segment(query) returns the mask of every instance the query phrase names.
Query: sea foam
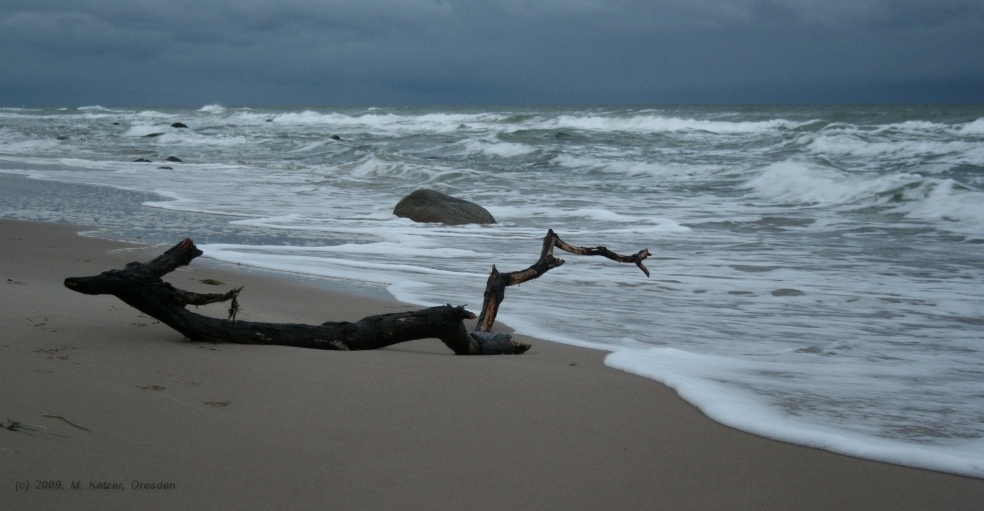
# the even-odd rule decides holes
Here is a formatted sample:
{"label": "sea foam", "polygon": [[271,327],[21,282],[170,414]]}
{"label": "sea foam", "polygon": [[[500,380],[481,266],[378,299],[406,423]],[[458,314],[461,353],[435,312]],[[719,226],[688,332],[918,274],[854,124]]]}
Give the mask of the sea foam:
{"label": "sea foam", "polygon": [[735,358],[692,353],[672,348],[651,348],[646,350],[624,349],[615,351],[605,358],[605,365],[659,381],[674,389],[683,398],[701,410],[704,414],[720,423],[769,438],[869,459],[980,478],[984,478],[984,443],[980,440],[958,440],[945,447],[935,446],[921,446],[823,425],[799,419],[794,415],[777,413],[774,406],[750,389],[737,390],[734,381],[755,380],[744,376],[760,372],[789,372],[789,365],[739,360]]}

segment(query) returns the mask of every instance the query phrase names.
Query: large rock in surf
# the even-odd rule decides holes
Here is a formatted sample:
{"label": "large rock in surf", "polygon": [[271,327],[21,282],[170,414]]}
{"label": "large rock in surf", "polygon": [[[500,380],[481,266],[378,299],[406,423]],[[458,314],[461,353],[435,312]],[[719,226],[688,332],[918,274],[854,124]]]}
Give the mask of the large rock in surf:
{"label": "large rock in surf", "polygon": [[407,218],[416,222],[429,223],[441,223],[449,225],[476,224],[492,224],[496,223],[495,219],[486,209],[472,202],[450,196],[433,190],[423,189],[413,192],[404,198],[395,206],[394,214],[400,217]]}

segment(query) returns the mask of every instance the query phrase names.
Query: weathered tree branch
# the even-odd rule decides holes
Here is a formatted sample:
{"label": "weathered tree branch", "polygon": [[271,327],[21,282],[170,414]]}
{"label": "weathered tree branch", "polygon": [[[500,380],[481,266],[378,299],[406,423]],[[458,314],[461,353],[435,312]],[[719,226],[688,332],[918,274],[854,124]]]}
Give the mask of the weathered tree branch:
{"label": "weathered tree branch", "polygon": [[484,354],[523,353],[530,346],[513,341],[509,336],[483,335],[472,337],[463,326],[463,319],[474,319],[474,314],[461,307],[443,306],[408,312],[371,316],[356,322],[329,322],[318,325],[266,323],[217,319],[197,314],[186,309],[187,305],[200,305],[236,300],[241,289],[236,289],[223,294],[199,294],[178,289],[161,279],[166,274],[189,263],[202,253],[188,238],[148,263],[129,263],[123,270],[111,270],[96,276],[65,279],[66,288],[89,295],[110,294],[181,333],[192,341],[279,345],[334,350],[359,350],[376,349],[416,339],[438,338],[457,354]]}
{"label": "weathered tree branch", "polygon": [[520,284],[539,277],[551,269],[561,266],[566,262],[553,256],[553,251],[555,247],[570,253],[578,255],[599,255],[621,263],[628,262],[635,263],[649,278],[650,274],[643,262],[650,254],[646,248],[631,256],[623,256],[609,250],[602,246],[591,248],[587,248],[570,245],[562,240],[551,228],[544,239],[539,260],[527,269],[509,273],[500,273],[494,265],[486,286],[483,304],[476,331],[490,332],[494,323],[498,309],[503,300],[506,287]]}
{"label": "weathered tree branch", "polygon": [[[437,338],[459,355],[519,354],[528,350],[531,345],[514,341],[510,335],[492,333],[491,329],[506,287],[531,280],[565,262],[551,255],[554,247],[579,255],[600,255],[619,262],[633,262],[649,275],[642,262],[649,254],[648,249],[631,256],[622,256],[602,247],[586,248],[569,245],[550,230],[545,239],[539,260],[527,270],[501,274],[494,267],[488,281],[481,317],[474,332],[468,333],[462,321],[476,316],[463,307],[441,306],[414,311],[370,316],[356,322],[328,322],[318,325],[251,322],[235,320],[241,288],[218,294],[201,294],[178,289],[162,280],[163,276],[203,254],[189,238],[184,240],[150,262],[128,264],[121,270],[111,270],[95,276],[65,279],[66,288],[89,295],[110,294],[176,330],[192,341],[279,345],[334,350],[361,350],[376,349],[418,339]],[[231,301],[228,319],[218,319],[187,311],[188,304],[197,306]]]}

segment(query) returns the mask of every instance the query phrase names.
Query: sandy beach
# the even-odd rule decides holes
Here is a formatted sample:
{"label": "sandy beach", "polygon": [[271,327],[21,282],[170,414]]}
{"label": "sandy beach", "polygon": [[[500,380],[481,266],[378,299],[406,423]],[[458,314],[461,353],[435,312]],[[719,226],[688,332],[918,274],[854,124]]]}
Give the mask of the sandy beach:
{"label": "sandy beach", "polygon": [[[321,509],[499,509],[944,510],[979,509],[984,499],[984,480],[879,463],[764,439],[716,424],[661,384],[604,367],[605,353],[528,338],[534,348],[522,356],[456,357],[439,340],[423,340],[369,352],[329,352],[285,347],[195,344],[112,297],[79,295],[62,286],[66,277],[91,275],[155,257],[168,247],[131,246],[76,235],[85,227],[0,221],[0,372],[3,376],[0,410],[0,500],[11,509]],[[165,278],[180,288],[209,293],[243,285],[241,320],[318,323],[413,308],[393,301],[339,292],[257,272],[229,270],[202,258]],[[216,304],[203,310],[222,316],[224,307]],[[218,288],[200,282],[206,278],[224,282]]]}

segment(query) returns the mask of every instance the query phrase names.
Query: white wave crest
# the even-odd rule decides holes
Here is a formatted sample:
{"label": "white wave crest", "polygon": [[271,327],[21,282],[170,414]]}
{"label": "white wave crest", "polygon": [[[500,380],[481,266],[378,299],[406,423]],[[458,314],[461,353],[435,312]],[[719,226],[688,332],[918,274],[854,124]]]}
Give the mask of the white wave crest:
{"label": "white wave crest", "polygon": [[851,209],[878,206],[887,207],[889,211],[903,214],[908,218],[924,220],[945,220],[953,224],[939,224],[955,231],[977,230],[984,221],[984,193],[958,183],[951,179],[940,179],[902,173],[887,175],[850,174],[832,168],[798,162],[786,161],[764,167],[756,177],[748,181],[747,185],[760,198],[820,206],[847,207]]}
{"label": "white wave crest", "polygon": [[499,141],[493,138],[487,138],[485,139],[469,139],[462,142],[461,144],[467,154],[482,154],[504,158],[521,156],[535,152],[536,148],[525,144]]}
{"label": "white wave crest", "polygon": [[49,139],[32,139],[0,137],[0,154],[35,155],[48,151],[57,149],[60,145],[60,141]]}
{"label": "white wave crest", "polygon": [[845,156],[863,158],[880,158],[896,160],[906,160],[923,158],[944,157],[955,163],[962,162],[971,163],[973,156],[981,147],[979,143],[959,140],[940,141],[924,139],[889,141],[870,141],[846,134],[833,134],[814,136],[807,146],[808,150],[816,154],[827,156]]}
{"label": "white wave crest", "polygon": [[892,131],[924,134],[928,132],[944,130],[950,127],[947,124],[917,120],[910,120],[902,122],[890,124],[882,126],[875,130],[876,133],[887,132]]}
{"label": "white wave crest", "polygon": [[[979,226],[984,224],[984,193],[963,186],[950,179],[943,180],[929,180],[928,184],[910,191],[906,191],[902,196],[908,200],[894,209],[906,213],[907,217],[929,220],[942,220],[963,223],[974,233],[979,233]],[[950,229],[959,227],[951,224]]]}
{"label": "white wave crest", "polygon": [[544,123],[549,127],[555,129],[565,128],[592,131],[663,132],[700,131],[721,134],[745,134],[770,131],[785,128],[792,128],[803,124],[781,119],[758,121],[734,122],[666,117],[655,115],[640,115],[620,117],[598,116],[577,116],[565,115]]}
{"label": "white wave crest", "polygon": [[354,115],[333,112],[325,113],[309,110],[298,112],[285,112],[268,118],[274,122],[299,125],[326,125],[341,130],[353,130],[383,133],[403,133],[410,132],[445,133],[457,131],[462,128],[473,129],[485,128],[501,119],[502,115],[485,113],[473,114],[443,113],[430,113],[419,115],[406,115],[378,112]]}
{"label": "white wave crest", "polygon": [[984,135],[984,118],[980,118],[963,126],[959,130],[959,134],[964,135],[975,136]]}
{"label": "white wave crest", "polygon": [[918,176],[899,174],[887,176],[871,176],[846,173],[832,168],[792,161],[773,163],[762,168],[758,176],[748,181],[747,186],[755,191],[758,196],[769,199],[818,205],[837,205],[852,204],[921,180]]}
{"label": "white wave crest", "polygon": [[627,158],[617,159],[579,156],[574,156],[567,154],[561,154],[549,160],[553,163],[565,167],[577,169],[588,169],[592,171],[630,176],[646,176],[661,177],[672,176],[705,175],[721,170],[721,166],[709,165],[636,161]]}
{"label": "white wave crest", "polygon": [[375,156],[370,156],[360,160],[338,167],[338,171],[352,178],[360,180],[385,177],[408,179],[414,181],[426,183],[445,175],[459,171],[435,166],[424,166],[402,162],[388,162]]}

